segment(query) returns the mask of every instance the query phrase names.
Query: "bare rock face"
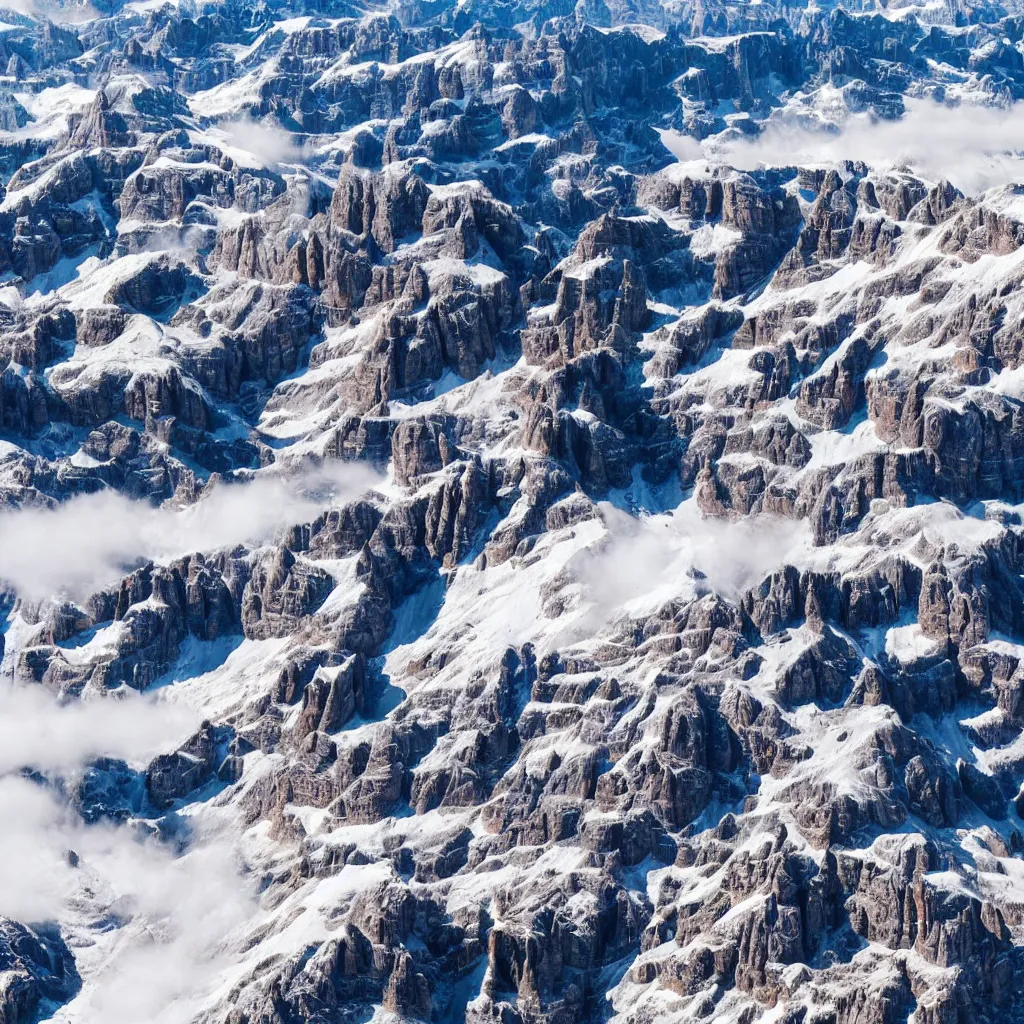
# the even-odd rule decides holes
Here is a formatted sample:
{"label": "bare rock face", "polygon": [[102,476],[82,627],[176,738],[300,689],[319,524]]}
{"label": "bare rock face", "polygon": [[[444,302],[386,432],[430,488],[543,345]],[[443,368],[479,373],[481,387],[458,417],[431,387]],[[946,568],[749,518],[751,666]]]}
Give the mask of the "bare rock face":
{"label": "bare rock face", "polygon": [[285,546],[268,552],[255,567],[242,597],[241,616],[243,629],[247,636],[254,638],[282,635],[292,631],[302,619],[314,612],[324,601],[333,589],[334,581],[330,574],[298,559]]}
{"label": "bare rock face", "polygon": [[188,297],[198,293],[202,286],[200,280],[185,264],[166,258],[162,258],[144,263],[136,272],[114,284],[104,297],[104,303],[122,306],[130,310],[156,317],[170,314]]}
{"label": "bare rock face", "polygon": [[715,269],[715,292],[718,297],[727,298],[746,291],[770,273],[776,261],[788,248],[799,222],[799,208],[793,197],[775,190],[766,192],[750,179],[735,175],[722,183],[721,204],[721,219],[723,225],[739,233],[742,241],[718,257]]}
{"label": "bare rock face", "polygon": [[0,1012],[4,1021],[13,1024],[25,1024],[36,1019],[50,1007],[68,1002],[79,992],[81,983],[73,955],[54,926],[38,925],[32,928],[5,918],[0,923],[0,966],[3,972],[3,980],[0,984]]}
{"label": "bare rock face", "polygon": [[210,780],[214,775],[217,740],[213,729],[207,722],[203,727],[173,754],[161,755],[151,763],[146,772],[146,790],[152,804],[159,809],[166,809],[176,800],[186,796]]}
{"label": "bare rock face", "polygon": [[927,758],[917,755],[908,762],[905,772],[905,779],[910,809],[919,814],[926,821],[938,827],[947,827],[958,819],[960,789],[958,779],[952,776],[936,758]]}
{"label": "bare rock face", "polygon": [[425,183],[414,171],[390,165],[386,171],[376,174],[368,174],[356,168],[345,167],[332,197],[329,215],[331,227],[355,235],[368,237],[385,253],[394,251],[397,242],[419,226],[427,206],[430,193]]}
{"label": "bare rock face", "polygon": [[347,723],[357,711],[361,713],[367,710],[367,685],[365,659],[359,654],[350,655],[339,667],[319,670],[302,690],[302,703],[298,721],[295,728],[295,736],[300,739],[314,732],[332,733]]}
{"label": "bare rock face", "polygon": [[392,461],[395,468],[396,482],[407,485],[415,478],[433,473],[441,469],[445,463],[445,456],[451,457],[451,447],[438,424],[427,421],[407,420],[399,425],[392,436]]}
{"label": "bare rock face", "polygon": [[964,795],[993,819],[1003,819],[1006,815],[1006,799],[1001,792],[998,783],[971,764],[960,761],[957,766]]}

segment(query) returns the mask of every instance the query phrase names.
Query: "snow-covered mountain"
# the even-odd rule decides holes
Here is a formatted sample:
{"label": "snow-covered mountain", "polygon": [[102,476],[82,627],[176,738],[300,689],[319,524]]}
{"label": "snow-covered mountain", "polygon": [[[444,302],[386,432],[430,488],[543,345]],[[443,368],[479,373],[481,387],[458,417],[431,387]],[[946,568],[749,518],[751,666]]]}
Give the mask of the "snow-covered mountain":
{"label": "snow-covered mountain", "polygon": [[512,1024],[1018,1024],[1024,1020],[1024,100],[1024,7],[1015,1],[399,0],[377,7],[339,0],[36,1],[0,13],[0,1024],[317,1024],[418,1021]]}

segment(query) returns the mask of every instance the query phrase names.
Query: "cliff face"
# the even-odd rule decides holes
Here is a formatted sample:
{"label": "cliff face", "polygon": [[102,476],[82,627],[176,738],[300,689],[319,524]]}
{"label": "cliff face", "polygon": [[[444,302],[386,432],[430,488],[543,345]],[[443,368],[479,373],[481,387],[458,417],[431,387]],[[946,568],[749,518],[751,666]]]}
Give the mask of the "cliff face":
{"label": "cliff face", "polygon": [[925,5],[401,0],[383,11],[344,2],[107,3],[2,13],[0,99],[0,652],[0,1022],[270,1024],[354,1022],[853,1024],[1009,1024],[1024,1019],[1024,191],[1016,101],[1024,95],[1024,13],[1015,5]]}

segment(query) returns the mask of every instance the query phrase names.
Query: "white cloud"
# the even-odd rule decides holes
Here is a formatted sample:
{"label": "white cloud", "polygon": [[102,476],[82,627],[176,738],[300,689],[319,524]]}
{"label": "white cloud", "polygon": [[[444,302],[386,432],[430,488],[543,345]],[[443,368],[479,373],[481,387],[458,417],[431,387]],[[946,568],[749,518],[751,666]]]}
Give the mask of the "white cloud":
{"label": "white cloud", "polygon": [[[242,828],[233,807],[208,802],[183,809],[178,833],[165,843],[147,836],[147,825],[86,824],[66,799],[83,768],[100,756],[117,757],[141,769],[158,753],[173,750],[198,726],[198,715],[166,694],[160,702],[143,695],[103,696],[61,703],[43,689],[0,684],[0,915],[29,922],[55,919],[73,948],[85,986],[58,1019],[123,1024],[189,1024],[237,958],[237,939],[258,912],[257,893],[238,852]],[[286,525],[315,517],[326,505],[351,499],[378,481],[365,464],[333,464],[288,474],[275,468],[244,484],[221,484],[193,506],[175,510],[132,502],[112,492],[82,497],[53,509],[4,512],[1,520],[0,573],[26,594],[43,597],[62,590],[78,596],[119,574],[126,564],[141,558],[165,559],[184,552],[266,540]]]}
{"label": "white cloud", "polygon": [[948,179],[967,194],[1024,179],[1024,112],[1020,104],[1004,107],[972,105],[947,106],[928,100],[909,100],[903,117],[897,121],[879,120],[867,114],[850,115],[841,125],[823,123],[820,131],[777,118],[758,136],[719,142],[711,140],[702,145],[689,137],[670,132],[661,133],[666,147],[682,161],[712,157],[738,169],[751,170],[764,166],[833,164],[848,160],[861,161],[879,170],[906,166],[928,180]]}
{"label": "white cloud", "polygon": [[694,137],[674,130],[656,129],[664,146],[679,161],[683,163],[705,159],[704,149],[700,141]]}
{"label": "white cloud", "polygon": [[133,692],[60,704],[43,688],[14,688],[5,685],[0,691],[0,776],[27,766],[50,772],[69,772],[102,755],[143,763],[186,738],[199,724],[198,716],[179,704],[156,701]]}
{"label": "white cloud", "polygon": [[70,824],[70,814],[52,795],[37,784],[16,776],[0,777],[0,862],[5,866],[0,875],[0,915],[23,921],[38,921],[55,918],[74,888],[65,857],[66,847],[51,840],[61,824]]}
{"label": "white cloud", "polygon": [[198,716],[186,707],[133,694],[82,701],[60,702],[43,688],[2,685],[0,689],[0,865],[0,915],[31,921],[60,916],[64,903],[75,888],[76,878],[64,857],[67,849],[98,849],[107,851],[117,842],[137,843],[126,833],[115,839],[116,830],[108,826],[88,827],[59,799],[60,789],[21,777],[21,770],[28,769],[48,779],[73,779],[83,767],[100,756],[120,758],[140,767],[160,752],[174,748],[198,726]]}
{"label": "white cloud", "polygon": [[[135,696],[60,704],[42,689],[0,689],[0,915],[27,922],[58,921],[71,945],[86,985],[62,1019],[124,1024],[189,1024],[199,1002],[231,961],[228,938],[257,912],[255,894],[236,853],[232,810],[200,807],[186,820],[188,847],[184,853],[175,845],[146,837],[146,832],[106,822],[87,825],[65,799],[82,767],[99,755],[121,757],[141,768],[156,752],[172,749],[196,726],[196,716],[184,708]],[[30,779],[20,772],[31,767],[36,774]]]}
{"label": "white cloud", "polygon": [[180,258],[182,262],[194,269],[196,265],[196,253],[205,243],[208,229],[194,225],[163,227],[152,229],[146,224],[140,226],[145,233],[143,244],[132,250],[133,253],[163,253]]}
{"label": "white cloud", "polygon": [[[108,824],[84,825],[49,788],[17,776],[5,776],[0,782],[0,914],[22,921],[59,920],[72,934],[83,927],[96,949],[76,948],[79,969],[87,983],[68,1011],[68,1019],[119,1024],[137,1024],[141,1021],[186,1024],[195,1015],[196,1006],[229,962],[225,943],[232,931],[247,922],[256,911],[255,893],[243,873],[228,833],[214,829],[194,837],[191,848],[183,855],[152,839],[138,839],[129,829]],[[90,926],[106,918],[115,926],[98,928]],[[67,856],[73,850],[78,863]]]}
{"label": "white cloud", "polygon": [[301,149],[294,136],[271,119],[257,122],[247,116],[240,118],[221,121],[219,127],[229,144],[228,153],[237,159],[238,155],[232,149],[254,157],[264,166],[273,168],[282,163],[296,162],[301,159]]}
{"label": "white cloud", "polygon": [[183,509],[156,508],[109,491],[78,497],[51,509],[25,509],[0,513],[0,528],[5,542],[0,547],[0,579],[8,581],[18,594],[34,599],[43,599],[60,593],[80,600],[99,587],[111,583],[142,559],[165,561],[179,555],[245,543],[256,544],[267,541],[282,527],[316,517],[327,501],[344,502],[369,489],[378,479],[364,464],[330,463],[319,469],[291,476],[263,472],[250,483],[219,485],[196,504]]}
{"label": "white cloud", "polygon": [[97,18],[99,13],[85,0],[4,0],[0,5],[0,10],[7,9],[31,18],[46,18],[56,23],[69,24],[78,24]]}
{"label": "white cloud", "polygon": [[133,917],[121,934],[116,958],[110,958],[92,978],[83,994],[81,1019],[116,1024],[189,1024],[203,999],[219,981],[222,971],[231,964],[230,936],[257,913],[255,893],[225,832],[202,837],[185,856],[179,857],[153,843],[124,842],[123,830],[106,830],[107,847],[92,842],[81,854],[83,867],[97,866],[117,886],[119,907]]}
{"label": "white cloud", "polygon": [[674,598],[696,596],[701,575],[704,587],[734,601],[773,570],[800,557],[813,543],[807,522],[759,514],[734,520],[704,518],[692,498],[671,513],[636,518],[604,502],[600,507],[609,532],[609,541],[598,554],[589,553],[580,561],[578,573],[585,585],[585,595],[595,608],[588,624],[595,626],[594,619],[608,620],[621,612],[635,617],[652,613],[663,603]]}

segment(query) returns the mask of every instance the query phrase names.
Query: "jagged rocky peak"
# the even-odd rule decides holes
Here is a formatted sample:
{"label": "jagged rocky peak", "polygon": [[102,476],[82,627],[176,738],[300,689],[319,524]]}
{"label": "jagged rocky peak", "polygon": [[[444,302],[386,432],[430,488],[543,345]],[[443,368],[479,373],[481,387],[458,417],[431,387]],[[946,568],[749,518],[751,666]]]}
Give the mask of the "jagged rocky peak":
{"label": "jagged rocky peak", "polygon": [[335,0],[38,1],[0,15],[0,1024],[334,1024],[341,1021],[534,1024],[1016,1024],[1024,1006],[1024,322],[1023,7],[1013,2],[633,0],[399,0],[385,7]]}

